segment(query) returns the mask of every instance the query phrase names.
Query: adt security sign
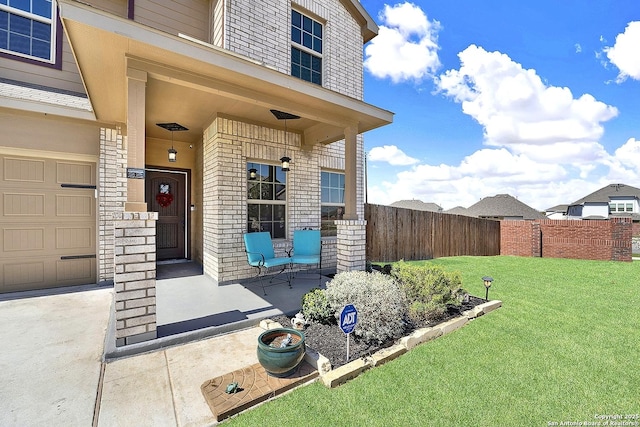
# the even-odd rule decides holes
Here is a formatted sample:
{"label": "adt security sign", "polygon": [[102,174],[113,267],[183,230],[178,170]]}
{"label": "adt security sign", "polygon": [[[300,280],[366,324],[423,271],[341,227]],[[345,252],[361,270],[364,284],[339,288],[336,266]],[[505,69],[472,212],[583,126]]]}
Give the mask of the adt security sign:
{"label": "adt security sign", "polygon": [[347,304],[343,309],[340,316],[340,327],[345,334],[350,334],[354,330],[357,323],[357,309],[351,304]]}

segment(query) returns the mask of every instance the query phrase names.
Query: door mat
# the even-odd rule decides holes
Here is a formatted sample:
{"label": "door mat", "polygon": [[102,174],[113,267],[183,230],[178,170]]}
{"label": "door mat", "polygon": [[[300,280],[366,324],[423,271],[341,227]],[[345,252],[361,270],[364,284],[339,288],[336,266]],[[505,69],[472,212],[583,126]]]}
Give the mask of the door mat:
{"label": "door mat", "polygon": [[[207,402],[217,421],[220,421],[287,391],[295,387],[318,377],[318,371],[304,360],[292,375],[283,379],[269,376],[262,366],[258,363],[250,366],[209,380],[202,384],[201,390]],[[235,393],[226,393],[227,386],[235,382],[239,383]]]}

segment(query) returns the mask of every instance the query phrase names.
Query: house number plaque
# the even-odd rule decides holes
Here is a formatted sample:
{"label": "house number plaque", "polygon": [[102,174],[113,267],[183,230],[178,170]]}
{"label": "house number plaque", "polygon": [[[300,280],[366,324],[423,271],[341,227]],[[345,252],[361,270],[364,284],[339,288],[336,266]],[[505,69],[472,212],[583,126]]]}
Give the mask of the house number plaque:
{"label": "house number plaque", "polygon": [[127,178],[134,179],[144,179],[145,177],[145,170],[141,168],[127,168]]}

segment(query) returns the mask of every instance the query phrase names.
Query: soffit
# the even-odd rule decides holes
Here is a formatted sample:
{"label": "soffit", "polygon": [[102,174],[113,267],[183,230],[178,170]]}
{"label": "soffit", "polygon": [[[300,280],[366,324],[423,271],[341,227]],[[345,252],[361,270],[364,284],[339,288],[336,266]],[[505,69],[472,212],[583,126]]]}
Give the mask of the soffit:
{"label": "soffit", "polygon": [[275,109],[298,115],[302,119],[287,121],[287,128],[302,133],[306,144],[329,143],[343,138],[345,126],[356,126],[360,133],[391,123],[394,115],[388,111],[281,73],[249,59],[198,41],[170,35],[69,0],[59,0],[61,17],[90,100],[98,120],[107,123],[121,124],[127,122],[127,69],[147,72],[146,105],[147,137],[167,138],[167,131],[154,125],[159,122],[177,122],[187,127],[190,131],[174,133],[177,140],[195,141],[201,138],[202,130],[216,114],[237,118],[274,127],[283,127],[268,110]]}

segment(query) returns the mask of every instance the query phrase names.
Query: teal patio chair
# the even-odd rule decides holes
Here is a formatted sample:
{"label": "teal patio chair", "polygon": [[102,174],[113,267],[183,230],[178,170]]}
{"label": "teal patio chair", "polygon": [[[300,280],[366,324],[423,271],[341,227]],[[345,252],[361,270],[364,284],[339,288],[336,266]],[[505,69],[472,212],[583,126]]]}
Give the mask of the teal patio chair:
{"label": "teal patio chair", "polygon": [[322,273],[321,264],[322,260],[321,253],[321,234],[320,230],[295,230],[293,237],[293,246],[291,258],[291,262],[292,266],[297,265],[318,265],[319,279],[321,282]]}
{"label": "teal patio chair", "polygon": [[281,267],[281,269],[275,276],[270,279],[270,284],[280,274],[284,272],[286,275],[286,279],[281,281],[286,281],[291,289],[291,277],[290,273],[291,259],[288,257],[276,257],[271,237],[269,232],[255,232],[251,233],[246,233],[243,235],[247,257],[249,265],[258,269],[257,277],[263,289],[264,295],[266,295],[266,291],[264,281],[264,276],[270,267]]}

